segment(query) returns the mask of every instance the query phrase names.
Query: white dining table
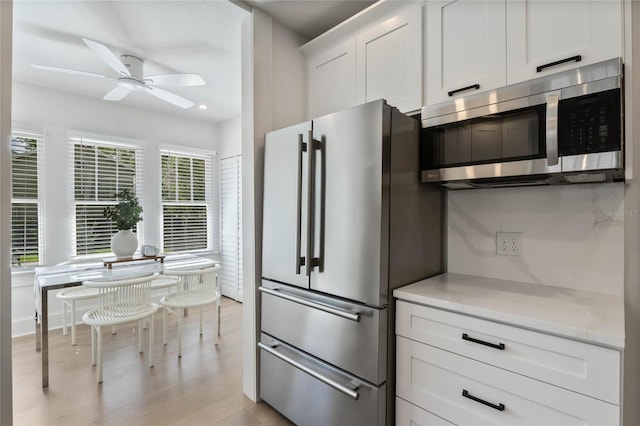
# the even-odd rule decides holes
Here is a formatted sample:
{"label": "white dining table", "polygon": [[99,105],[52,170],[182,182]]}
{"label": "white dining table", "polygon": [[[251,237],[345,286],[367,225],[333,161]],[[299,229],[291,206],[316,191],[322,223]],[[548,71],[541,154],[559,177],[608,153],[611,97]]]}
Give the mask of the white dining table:
{"label": "white dining table", "polygon": [[185,254],[179,255],[167,256],[163,263],[155,261],[153,259],[128,263],[121,263],[114,265],[109,269],[98,259],[93,263],[80,264],[46,267],[36,268],[34,283],[35,317],[36,350],[41,352],[42,358],[42,389],[49,388],[48,314],[48,291],[81,285],[83,281],[106,279],[118,277],[133,277],[157,272],[162,273],[166,270],[175,270],[198,269],[214,265],[214,260],[194,255]]}

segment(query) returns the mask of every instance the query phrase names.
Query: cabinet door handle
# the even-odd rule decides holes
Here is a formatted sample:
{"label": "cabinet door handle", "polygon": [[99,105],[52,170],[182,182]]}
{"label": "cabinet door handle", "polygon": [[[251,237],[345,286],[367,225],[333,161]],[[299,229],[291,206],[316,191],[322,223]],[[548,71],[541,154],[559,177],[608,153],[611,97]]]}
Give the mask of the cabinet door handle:
{"label": "cabinet door handle", "polygon": [[536,72],[540,72],[547,68],[552,67],[569,62],[574,61],[579,63],[582,59],[581,55],[577,55],[571,57],[556,61],[543,65],[539,66],[536,68]]}
{"label": "cabinet door handle", "polygon": [[463,333],[462,335],[462,339],[465,340],[475,343],[491,347],[496,349],[503,350],[505,349],[505,344],[503,343],[496,344],[477,339],[470,337],[469,337],[467,333]]}
{"label": "cabinet door handle", "polygon": [[474,84],[472,85],[458,89],[451,91],[448,92],[448,96],[450,97],[457,93],[468,90],[473,89],[477,90],[481,87],[480,86],[479,84]]}
{"label": "cabinet door handle", "polygon": [[470,394],[467,390],[463,389],[462,394],[463,397],[467,398],[485,405],[499,411],[504,411],[506,407],[503,403],[496,404],[486,401],[480,398],[474,396]]}

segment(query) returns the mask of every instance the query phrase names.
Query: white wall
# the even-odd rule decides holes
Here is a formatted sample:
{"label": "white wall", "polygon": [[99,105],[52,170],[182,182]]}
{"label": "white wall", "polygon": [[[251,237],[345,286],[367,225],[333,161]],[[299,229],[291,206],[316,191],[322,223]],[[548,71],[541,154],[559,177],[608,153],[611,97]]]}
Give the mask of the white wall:
{"label": "white wall", "polygon": [[[448,271],[553,286],[620,295],[624,294],[624,233],[625,213],[634,214],[624,209],[624,183],[576,185],[449,191],[447,206],[447,243]],[[523,232],[523,257],[496,255],[496,233],[498,232]]]}
{"label": "white wall", "polygon": [[218,150],[220,159],[224,159],[242,154],[242,117],[239,116],[219,123],[219,133],[218,137],[219,145]]}
{"label": "white wall", "polygon": [[0,2],[0,425],[11,425],[13,409],[12,384],[11,304],[10,255],[11,191],[11,187],[9,182],[11,158],[10,141],[11,137],[11,104],[12,90],[11,86],[12,70],[12,18],[13,4],[11,0]]}
{"label": "white wall", "polygon": [[[218,129],[217,125],[139,109],[120,103],[109,102],[18,82],[13,82],[13,127],[44,132],[44,177],[43,199],[45,215],[44,220],[44,260],[48,266],[70,258],[71,252],[71,224],[69,218],[71,203],[69,196],[69,180],[72,168],[69,162],[69,135],[79,133],[107,139],[133,141],[144,146],[143,202],[143,244],[160,245],[161,216],[152,212],[161,212],[160,163],[160,147],[177,146],[213,152],[217,150]],[[33,272],[27,271],[12,274],[12,327],[14,336],[33,332]],[[61,324],[60,305],[52,294],[50,298],[50,325],[55,328]]]}
{"label": "white wall", "polygon": [[[625,216],[625,242],[625,270],[625,333],[623,406],[624,410],[624,425],[635,425],[640,424],[640,367],[640,223],[639,216]],[[628,0],[625,4],[627,36],[625,66],[625,85],[627,90],[626,103],[626,141],[631,144],[640,142],[640,2]],[[625,186],[625,207],[627,211],[640,211],[640,147],[634,147],[630,160],[627,164],[633,167],[634,179]]]}
{"label": "white wall", "polygon": [[307,102],[305,74],[306,64],[298,47],[306,40],[287,29],[263,12],[253,8],[252,16],[243,23],[242,32],[242,90],[243,94],[242,111],[242,124],[243,185],[242,192],[243,266],[243,392],[254,401],[258,399],[257,384],[257,339],[259,327],[259,306],[256,291],[261,275],[262,200],[263,159],[264,153],[264,133],[305,120]]}

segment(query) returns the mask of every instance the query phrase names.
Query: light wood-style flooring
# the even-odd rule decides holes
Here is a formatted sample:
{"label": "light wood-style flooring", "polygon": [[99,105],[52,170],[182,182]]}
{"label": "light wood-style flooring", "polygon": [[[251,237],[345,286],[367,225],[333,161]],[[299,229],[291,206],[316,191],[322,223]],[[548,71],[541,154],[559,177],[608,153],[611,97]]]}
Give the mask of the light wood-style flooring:
{"label": "light wood-style flooring", "polygon": [[90,365],[90,329],[83,324],[78,326],[77,345],[71,347],[70,336],[63,336],[61,330],[51,330],[49,334],[50,388],[44,392],[41,387],[41,353],[35,351],[34,335],[15,338],[13,342],[13,400],[15,425],[281,425],[291,425],[289,421],[265,403],[254,403],[242,393],[242,304],[223,297],[220,342],[215,348],[211,321],[214,308],[205,311],[204,334],[200,337],[198,331],[198,311],[193,309],[185,319],[183,333],[183,354],[181,360],[177,356],[177,341],[175,317],[170,316],[168,345],[162,345],[162,317],[159,310],[155,320],[154,367],[150,369],[147,364],[147,335],[145,330],[144,343],[145,353],[139,354],[137,350],[137,329],[134,323],[119,326],[115,335],[104,329],[104,383],[96,383],[96,368]]}

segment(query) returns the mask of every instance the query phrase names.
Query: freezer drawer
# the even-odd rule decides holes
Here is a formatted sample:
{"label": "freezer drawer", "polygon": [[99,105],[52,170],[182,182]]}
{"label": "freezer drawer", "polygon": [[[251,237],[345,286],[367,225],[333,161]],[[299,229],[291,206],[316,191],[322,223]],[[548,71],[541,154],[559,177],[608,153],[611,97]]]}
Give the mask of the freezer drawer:
{"label": "freezer drawer", "polygon": [[377,386],[386,380],[387,372],[387,326],[388,308],[378,309],[320,295],[293,287],[263,280],[261,288],[261,330],[321,359],[353,374]]}
{"label": "freezer drawer", "polygon": [[352,376],[295,349],[263,333],[260,342],[260,397],[296,424],[303,425],[383,425],[385,421],[386,384],[378,387],[374,387]]}

